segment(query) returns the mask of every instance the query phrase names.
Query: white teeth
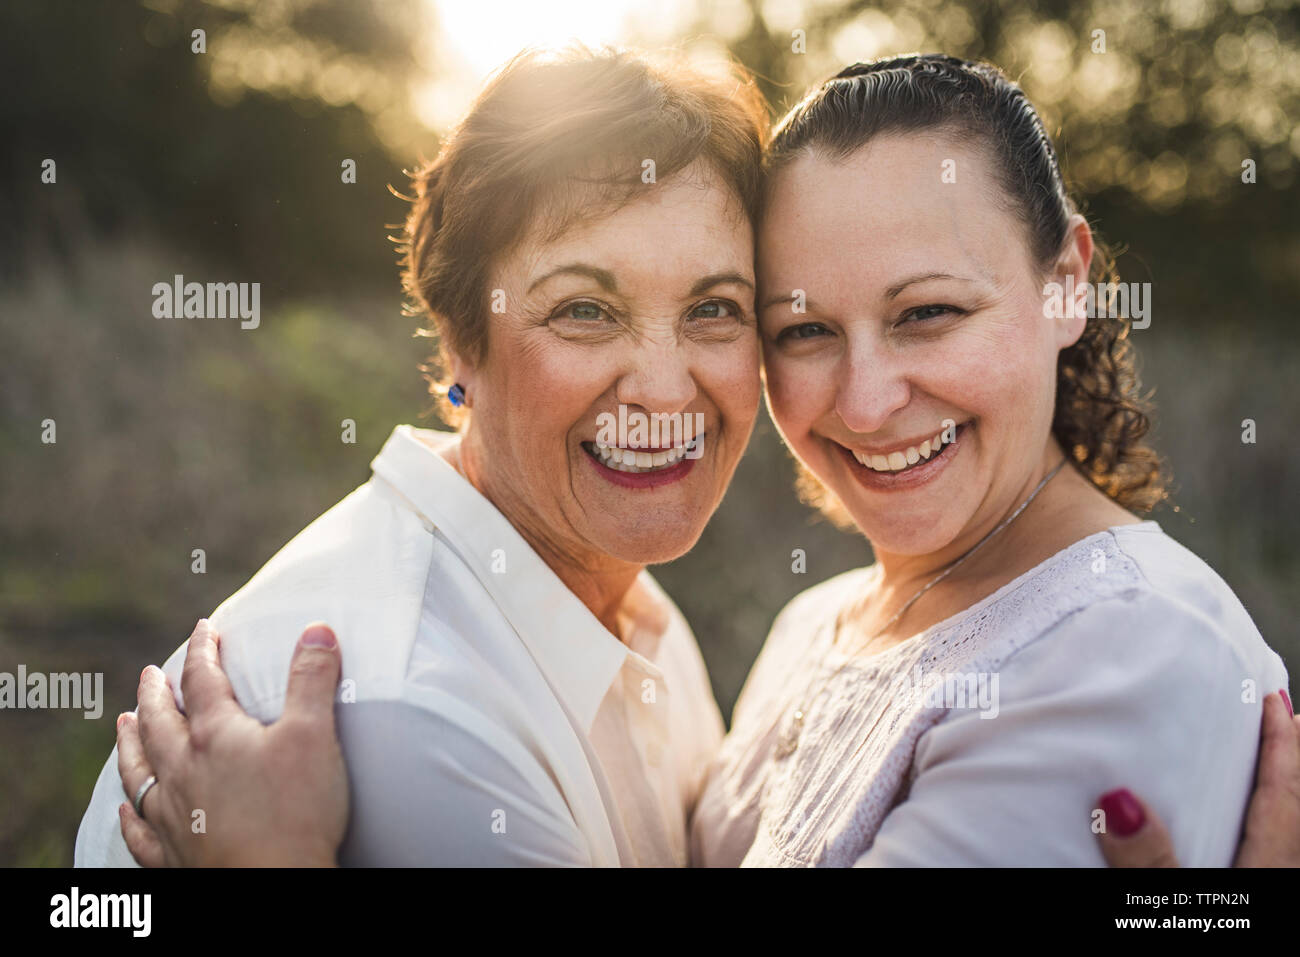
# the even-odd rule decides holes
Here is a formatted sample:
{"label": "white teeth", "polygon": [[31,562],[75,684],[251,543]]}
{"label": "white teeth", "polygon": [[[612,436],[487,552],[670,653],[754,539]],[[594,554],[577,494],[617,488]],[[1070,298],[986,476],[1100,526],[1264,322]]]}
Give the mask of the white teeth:
{"label": "white teeth", "polygon": [[698,437],[685,445],[668,450],[652,452],[607,446],[599,442],[593,442],[592,445],[598,459],[603,464],[617,471],[636,473],[658,470],[673,466],[697,446]]}
{"label": "white teeth", "polygon": [[864,466],[878,472],[893,472],[900,471],[938,454],[945,445],[942,433],[933,438],[922,442],[919,447],[912,446],[903,451],[892,452],[887,455],[876,455],[858,452],[852,453],[857,461]]}

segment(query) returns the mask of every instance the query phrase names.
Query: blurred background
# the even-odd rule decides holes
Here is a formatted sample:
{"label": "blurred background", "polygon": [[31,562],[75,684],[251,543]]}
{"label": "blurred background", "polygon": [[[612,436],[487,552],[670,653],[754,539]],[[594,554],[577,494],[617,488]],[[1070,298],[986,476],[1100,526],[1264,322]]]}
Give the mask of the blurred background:
{"label": "blurred background", "polygon": [[[853,61],[921,49],[992,60],[1021,81],[1059,139],[1067,174],[1095,227],[1122,248],[1121,278],[1153,284],[1152,325],[1133,335],[1159,410],[1156,436],[1178,483],[1174,501],[1153,517],[1227,579],[1294,674],[1300,665],[1298,454],[1289,444],[1300,424],[1300,228],[1300,14],[1292,0],[565,0],[507,3],[490,0],[210,0],[18,0],[0,5],[0,163],[0,671],[105,673],[103,717],[85,721],[80,711],[0,711],[0,865],[70,865],[77,825],[143,665],[162,662],[193,627],[307,523],[368,477],[368,464],[396,422],[436,425],[417,367],[429,349],[403,311],[390,232],[406,215],[404,170],[436,152],[438,139],[491,70],[523,46],[569,40],[681,48],[705,65],[731,53],[757,74],[776,114],[812,84]],[[794,499],[792,464],[764,416],[725,504],[692,554],[655,572],[694,626],[727,716],[774,615],[792,595],[828,576],[871,560],[865,541],[836,531]],[[179,273],[197,280],[260,281],[262,325],[154,319],[152,285]],[[806,550],[807,574],[791,573],[792,549]],[[342,419],[356,421],[356,444],[340,443]],[[343,159],[356,160],[356,184],[340,182]],[[57,443],[41,442],[44,419],[56,420]],[[56,183],[42,183],[43,160],[56,160]],[[1257,443],[1243,444],[1243,419],[1256,422]],[[206,573],[192,573],[193,549],[205,550]],[[194,29],[204,30],[205,52],[192,53]],[[1258,181],[1241,181],[1248,158]]]}

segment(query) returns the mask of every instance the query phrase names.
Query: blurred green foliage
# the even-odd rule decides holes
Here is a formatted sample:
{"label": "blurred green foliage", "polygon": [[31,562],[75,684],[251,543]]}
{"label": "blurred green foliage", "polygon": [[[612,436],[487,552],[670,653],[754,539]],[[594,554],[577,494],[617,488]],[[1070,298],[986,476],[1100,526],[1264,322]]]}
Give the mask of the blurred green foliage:
{"label": "blurred green foliage", "polygon": [[[113,742],[112,717],[132,706],[139,668],[164,659],[202,616],[242,584],[286,540],[369,475],[366,467],[395,422],[418,421],[429,406],[416,367],[427,350],[401,306],[389,226],[404,218],[402,170],[437,148],[411,92],[457,79],[421,50],[437,14],[417,1],[177,0],[91,4],[55,0],[0,5],[0,134],[4,141],[0,244],[0,670],[104,671],[107,702],[99,722],[59,712],[0,712],[0,863],[66,864],[92,784]],[[774,104],[785,105],[846,62],[916,48],[991,58],[1021,80],[1060,134],[1067,170],[1102,234],[1125,243],[1124,278],[1154,283],[1153,325],[1134,335],[1160,410],[1156,435],[1179,483],[1174,505],[1155,516],[1229,580],[1275,649],[1300,665],[1297,457],[1288,441],[1300,419],[1294,372],[1300,361],[1294,329],[1300,272],[1297,7],[1271,0],[1184,0],[1008,2],[730,0],[679,6],[675,18],[643,3],[628,39],[681,45],[704,58],[729,48],[754,70]],[[729,495],[694,552],[656,572],[695,627],[726,714],[775,613],[797,591],[871,558],[865,541],[833,531],[794,500],[789,459],[764,417]],[[179,273],[198,280],[261,281],[263,324],[252,332],[229,320],[154,320],[152,285]],[[57,159],[58,185],[40,183],[40,162]],[[1257,420],[1259,444],[1240,443],[1242,419]],[[207,30],[207,54],[190,53],[191,29]],[[357,160],[358,184],[340,183],[342,159]],[[1241,183],[1242,159],[1257,159],[1259,183]],[[57,445],[39,442],[43,419],[57,420]],[[207,574],[191,574],[192,548],[206,550]],[[357,444],[340,443],[342,419],[356,421]],[[806,550],[807,574],[791,573],[792,549]],[[1092,53],[1095,29],[1106,30],[1107,53]],[[804,31],[806,52],[792,51],[793,31]]]}

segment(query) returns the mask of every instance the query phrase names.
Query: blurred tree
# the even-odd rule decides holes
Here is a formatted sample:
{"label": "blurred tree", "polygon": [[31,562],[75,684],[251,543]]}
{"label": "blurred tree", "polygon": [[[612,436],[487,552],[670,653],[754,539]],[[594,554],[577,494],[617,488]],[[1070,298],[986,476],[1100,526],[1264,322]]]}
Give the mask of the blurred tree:
{"label": "blurred tree", "polygon": [[[1102,232],[1143,253],[1120,264],[1128,279],[1155,282],[1158,310],[1191,323],[1291,322],[1300,284],[1300,189],[1296,189],[1300,167],[1300,8],[1291,0],[1008,0],[848,0],[733,0],[724,3],[699,1],[686,34],[713,47],[721,34],[734,54],[755,73],[768,98],[783,112],[809,88],[850,63],[920,49],[989,60],[1020,81],[1058,138],[1071,184]],[[1243,162],[1254,160],[1257,183],[1243,183]],[[795,52],[794,31],[801,31],[806,53]]]}
{"label": "blurred tree", "polygon": [[[7,145],[0,211],[8,227],[0,235],[0,279],[16,276],[33,239],[64,253],[87,227],[108,237],[140,232],[164,238],[185,258],[225,272],[211,277],[263,281],[270,295],[396,287],[396,271],[385,225],[402,217],[405,207],[385,191],[388,183],[404,189],[401,169],[430,134],[411,118],[406,83],[417,68],[409,50],[426,6],[413,0],[358,5],[340,0],[269,2],[158,0],[137,4],[51,0],[0,5],[0,81],[9,92],[0,104],[0,133]],[[57,162],[58,189],[40,182],[41,162],[48,157]],[[357,186],[341,182],[342,160],[356,160]],[[193,52],[192,30],[205,30],[206,53]],[[396,162],[388,147],[395,143],[411,151]]]}
{"label": "blurred tree", "polygon": [[[415,365],[426,349],[400,311],[394,255],[385,237],[407,207],[386,191],[436,140],[420,117],[446,118],[467,103],[465,76],[425,0],[119,0],[20,0],[0,5],[0,135],[8,148],[0,159],[0,344],[0,659],[43,671],[104,671],[110,713],[130,705],[140,664],[161,658],[296,531],[367,476],[366,464],[395,422],[416,421],[427,404]],[[628,0],[640,13],[646,45],[683,44],[705,57],[729,50],[754,71],[775,110],[848,62],[920,48],[991,59],[1021,81],[1060,137],[1067,172],[1102,232],[1129,245],[1125,278],[1156,282],[1154,325],[1137,336],[1163,394],[1159,438],[1181,481],[1182,512],[1157,517],[1225,576],[1294,672],[1300,655],[1292,624],[1300,610],[1296,456],[1286,440],[1300,418],[1293,325],[1300,275],[1297,107],[1300,103],[1300,14],[1292,0],[686,0],[684,21],[657,0]],[[654,570],[694,625],[726,713],[778,608],[805,586],[870,559],[866,542],[811,522],[790,491],[792,471],[773,427],[763,418],[724,505],[690,555]],[[113,736],[111,723],[32,713],[0,723],[0,862],[69,864],[77,821]],[[177,271],[197,279],[262,281],[264,324],[251,334],[231,325],[153,320],[150,287]],[[1259,419],[1259,445],[1242,446],[1237,425],[1244,415]],[[39,424],[56,418],[59,444],[42,445]],[[44,159],[57,161],[58,188],[40,182]],[[357,161],[357,184],[341,182],[342,160]],[[340,441],[342,420],[356,422],[357,445]],[[1240,181],[1245,158],[1257,162],[1258,183]],[[206,574],[191,572],[194,547],[207,552]],[[206,53],[191,53],[192,30],[205,30]],[[806,575],[791,572],[795,549],[807,554]]]}

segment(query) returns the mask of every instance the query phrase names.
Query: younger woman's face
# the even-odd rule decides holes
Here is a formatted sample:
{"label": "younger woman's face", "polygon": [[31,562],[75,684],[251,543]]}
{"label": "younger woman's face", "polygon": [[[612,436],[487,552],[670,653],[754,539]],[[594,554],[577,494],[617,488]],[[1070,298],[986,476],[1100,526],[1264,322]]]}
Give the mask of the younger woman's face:
{"label": "younger woman's face", "polygon": [[1080,336],[1084,319],[1045,319],[1043,277],[1028,253],[1026,228],[1013,212],[986,151],[958,136],[928,133],[881,136],[842,161],[807,153],[777,172],[759,239],[759,313],[768,400],[777,427],[802,463],[836,495],[878,551],[910,555],[933,553],[996,521],[1012,509],[1043,459],[1053,417],[1057,353]]}

